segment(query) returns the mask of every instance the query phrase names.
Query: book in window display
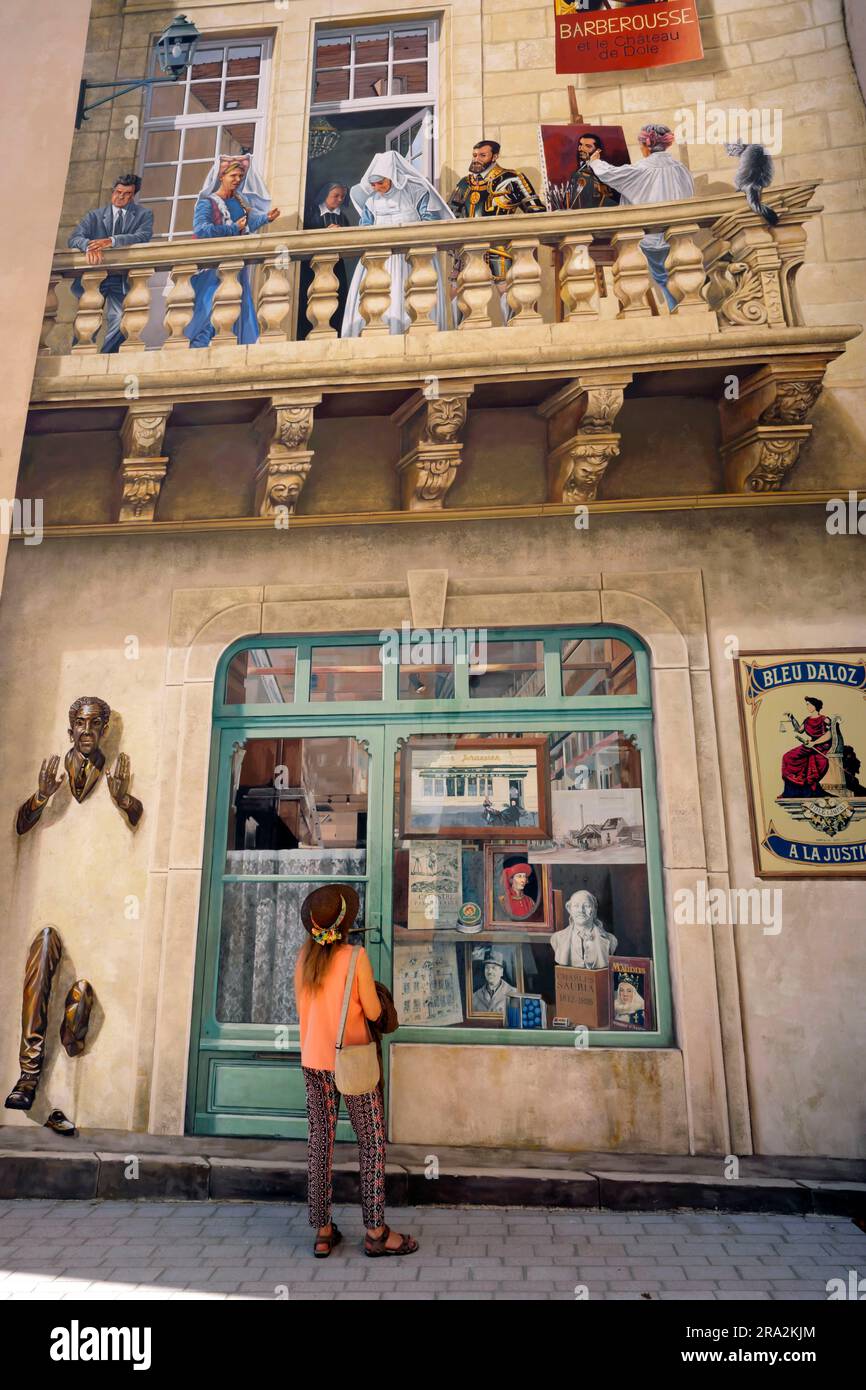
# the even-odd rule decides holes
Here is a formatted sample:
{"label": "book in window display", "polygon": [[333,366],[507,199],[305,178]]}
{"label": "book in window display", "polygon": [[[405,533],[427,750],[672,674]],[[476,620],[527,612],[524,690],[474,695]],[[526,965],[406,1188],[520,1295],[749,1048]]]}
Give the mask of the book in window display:
{"label": "book in window display", "polygon": [[652,1031],[654,1027],[652,978],[652,962],[648,958],[612,956],[610,960],[609,978],[610,998],[610,1026],[614,1029],[633,1031]]}
{"label": "book in window display", "polygon": [[408,894],[407,927],[411,930],[429,930],[439,928],[456,928],[462,904],[461,841],[408,841]]}

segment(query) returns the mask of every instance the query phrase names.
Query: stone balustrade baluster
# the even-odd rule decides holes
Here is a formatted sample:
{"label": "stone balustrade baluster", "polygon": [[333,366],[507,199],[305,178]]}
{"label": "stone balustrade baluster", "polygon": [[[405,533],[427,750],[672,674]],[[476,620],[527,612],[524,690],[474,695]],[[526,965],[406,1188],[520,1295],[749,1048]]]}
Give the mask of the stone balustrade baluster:
{"label": "stone balustrade baluster", "polygon": [[237,339],[234,327],[240,314],[242,301],[242,288],[239,277],[244,265],[243,259],[220,262],[218,267],[219,281],[214,297],[211,315],[212,324],[216,332],[210,344],[214,345],[235,344]]}
{"label": "stone balustrade baluster", "polygon": [[167,296],[164,318],[164,324],[168,335],[162,347],[174,350],[183,350],[190,348],[190,341],[183,332],[193,319],[195,297],[191,282],[193,275],[197,273],[198,266],[185,264],[171,266],[171,287]]}
{"label": "stone balustrade baluster", "polygon": [[650,276],[648,263],[639,245],[645,234],[643,230],[618,232],[612,238],[612,244],[618,255],[613,267],[614,292],[622,307],[616,317],[620,319],[631,317],[650,317],[652,312],[648,299],[650,288]]}
{"label": "stone balustrade baluster", "polygon": [[438,327],[434,315],[438,298],[437,251],[435,246],[409,248],[407,255],[410,270],[406,288],[406,307],[410,319],[409,334],[436,332]]}
{"label": "stone balustrade baluster", "polygon": [[561,243],[560,297],[564,305],[566,322],[576,322],[584,318],[595,319],[599,316],[597,296],[598,285],[595,265],[591,258],[589,249],[593,241],[591,233],[564,237]]}
{"label": "stone balustrade baluster", "polygon": [[492,324],[489,312],[493,283],[492,275],[486,256],[490,249],[489,244],[474,244],[463,247],[461,254],[461,263],[457,284],[457,303],[461,316],[459,330],[491,328]]}
{"label": "stone balustrade baluster", "polygon": [[76,354],[96,354],[98,349],[95,340],[103,321],[103,313],[104,299],[100,287],[106,273],[102,267],[92,271],[81,272],[82,292],[74,322],[74,335],[77,341],[70,351]]}
{"label": "stone balustrade baluster", "polygon": [[155,272],[154,267],[141,268],[133,267],[127,272],[129,288],[123,302],[121,321],[121,330],[125,338],[120,347],[120,352],[146,351],[146,345],[142,338],[142,334],[149,320],[151,308],[151,295],[150,280]]}
{"label": "stone balustrade baluster", "polygon": [[705,297],[707,275],[702,253],[693,238],[701,231],[698,223],[674,223],[666,233],[670,248],[666,263],[668,274],[668,288],[677,302],[677,312],[680,317],[713,318]]}
{"label": "stone balustrade baluster", "polygon": [[284,248],[264,261],[265,277],[259,297],[258,312],[260,331],[260,341],[285,341],[289,335],[283,326],[291,306],[291,286],[288,273],[288,256]]}
{"label": "stone balustrade baluster", "polygon": [[361,336],[390,333],[390,326],[386,317],[391,305],[391,276],[386,264],[391,254],[387,248],[366,251],[362,258],[364,273],[360,288],[359,311],[365,325],[361,332]]}
{"label": "stone balustrade baluster", "polygon": [[48,341],[49,337],[56,323],[59,307],[59,302],[57,294],[57,287],[63,277],[58,274],[51,274],[46,292],[46,299],[42,326],[40,332],[40,344],[38,350],[39,355],[49,355],[51,350]]}
{"label": "stone balustrade baluster", "polygon": [[507,302],[512,314],[508,322],[509,327],[542,322],[542,317],[536,308],[541,292],[541,271],[538,259],[538,241],[530,238],[521,238],[512,241],[510,245],[511,264],[507,275]]}
{"label": "stone balustrade baluster", "polygon": [[339,284],[334,269],[339,258],[336,253],[321,253],[312,256],[310,262],[313,278],[308,291],[306,310],[306,316],[312,327],[307,335],[308,339],[337,336],[337,330],[330,326],[330,320],[337,310],[339,303]]}

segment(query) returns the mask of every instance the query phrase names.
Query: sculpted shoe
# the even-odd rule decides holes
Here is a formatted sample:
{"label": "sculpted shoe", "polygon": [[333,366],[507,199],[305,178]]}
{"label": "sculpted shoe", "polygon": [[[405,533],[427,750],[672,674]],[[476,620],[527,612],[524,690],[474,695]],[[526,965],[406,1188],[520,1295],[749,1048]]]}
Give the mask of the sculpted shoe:
{"label": "sculpted shoe", "polygon": [[55,1109],[50,1114],[45,1123],[45,1126],[62,1135],[70,1137],[75,1137],[78,1132],[74,1124],[59,1109]]}
{"label": "sculpted shoe", "polygon": [[32,1077],[22,1074],[15,1086],[5,1100],[5,1108],[16,1109],[28,1111],[32,1108],[38,1083],[38,1077]]}

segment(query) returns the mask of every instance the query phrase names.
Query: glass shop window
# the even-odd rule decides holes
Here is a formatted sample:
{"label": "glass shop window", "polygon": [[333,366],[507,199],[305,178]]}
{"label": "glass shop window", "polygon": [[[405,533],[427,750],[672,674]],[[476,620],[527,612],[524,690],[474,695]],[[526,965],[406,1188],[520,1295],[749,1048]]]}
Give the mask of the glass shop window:
{"label": "glass shop window", "polygon": [[631,647],[618,639],[606,638],[571,638],[560,641],[563,696],[603,696],[632,695],[637,693],[637,675],[634,653]]}
{"label": "glass shop window", "polygon": [[296,648],[280,647],[275,649],[253,648],[238,653],[232,660],[227,671],[225,697],[225,704],[277,704],[292,703],[295,697]]}
{"label": "glass shop window", "polygon": [[469,694],[475,698],[522,698],[543,696],[545,692],[544,667],[544,644],[540,641],[506,640],[479,644],[478,653],[470,653],[469,676]]}
{"label": "glass shop window", "polygon": [[382,654],[379,645],[320,646],[312,648],[310,687],[310,702],[328,702],[378,700],[382,698],[383,675]]}
{"label": "glass shop window", "polygon": [[397,754],[393,908],[394,998],[405,1026],[590,1031],[624,1030],[650,1032],[655,1028],[652,932],[646,857],[641,756],[633,737],[612,727],[593,730],[522,734],[412,735]]}

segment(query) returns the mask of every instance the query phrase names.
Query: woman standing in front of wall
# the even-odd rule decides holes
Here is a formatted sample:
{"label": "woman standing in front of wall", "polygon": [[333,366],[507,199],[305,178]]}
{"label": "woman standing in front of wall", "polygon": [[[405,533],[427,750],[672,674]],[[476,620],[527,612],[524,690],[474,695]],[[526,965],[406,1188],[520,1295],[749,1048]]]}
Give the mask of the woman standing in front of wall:
{"label": "woman standing in front of wall", "polygon": [[[378,1082],[378,1064],[366,1020],[377,1021],[384,1010],[365,949],[348,945],[348,935],[360,907],[357,893],[349,884],[325,885],[309,894],[301,908],[302,923],[309,936],[301,950],[295,972],[295,989],[299,1015],[302,1069],[306,1086],[308,1119],[308,1199],[310,1223],[317,1229],[313,1255],[324,1259],[343,1237],[331,1216],[333,1151],[340,1098],[335,1076],[338,1049],[370,1066],[370,1089],[360,1094],[345,1094],[349,1116],[358,1141],[362,1214],[366,1229],[364,1248],[366,1256],[397,1256],[417,1252],[418,1244],[412,1237],[391,1231],[384,1221],[385,1179],[385,1127],[382,1090]],[[362,1056],[369,1045],[373,1057]]]}

